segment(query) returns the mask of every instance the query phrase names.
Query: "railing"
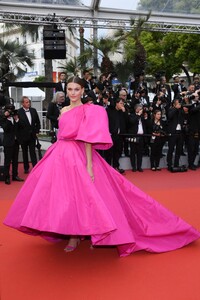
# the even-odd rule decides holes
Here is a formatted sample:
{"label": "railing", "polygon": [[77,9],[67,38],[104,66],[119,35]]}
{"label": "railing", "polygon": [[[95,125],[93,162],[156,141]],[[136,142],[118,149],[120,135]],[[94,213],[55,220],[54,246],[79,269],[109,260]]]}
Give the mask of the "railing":
{"label": "railing", "polygon": [[41,134],[45,134],[48,135],[51,129],[51,123],[49,119],[48,120],[46,116],[47,112],[48,111],[37,111],[38,113],[41,125],[41,129],[40,132]]}

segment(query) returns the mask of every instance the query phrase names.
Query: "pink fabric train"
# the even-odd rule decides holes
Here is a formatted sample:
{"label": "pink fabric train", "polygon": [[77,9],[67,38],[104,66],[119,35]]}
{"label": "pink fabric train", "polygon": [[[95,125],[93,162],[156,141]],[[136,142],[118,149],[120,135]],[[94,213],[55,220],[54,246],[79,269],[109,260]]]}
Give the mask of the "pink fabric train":
{"label": "pink fabric train", "polygon": [[[107,164],[95,149],[108,149],[112,144],[108,128],[107,114],[103,108],[90,104],[86,104],[74,108],[62,114],[59,123],[58,141],[49,148],[41,161],[35,166],[16,198],[5,220],[4,224],[31,235],[39,235],[48,240],[54,242],[64,239],[69,235],[91,236],[91,241],[94,246],[111,245],[116,245],[121,257],[142,249],[151,252],[163,252],[180,248],[199,238],[200,233],[180,218],[172,213],[132,184]],[[84,142],[93,143],[93,167],[95,180],[93,183],[86,169],[86,159]]]}

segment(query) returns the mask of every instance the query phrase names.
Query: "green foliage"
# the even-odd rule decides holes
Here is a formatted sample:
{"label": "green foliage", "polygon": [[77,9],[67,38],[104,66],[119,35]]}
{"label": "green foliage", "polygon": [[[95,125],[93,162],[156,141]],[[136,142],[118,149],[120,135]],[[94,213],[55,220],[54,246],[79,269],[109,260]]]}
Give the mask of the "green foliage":
{"label": "green foliage", "polygon": [[12,80],[14,75],[15,76],[22,76],[26,71],[26,65],[31,66],[33,65],[32,60],[34,57],[34,55],[28,51],[25,45],[21,45],[14,41],[8,41],[4,43],[4,41],[0,39],[0,67],[1,77],[5,75],[8,80],[12,75]]}
{"label": "green foliage", "polygon": [[[200,61],[199,57],[200,49],[200,36],[196,34],[170,33],[152,32],[142,31],[140,35],[140,42],[143,46],[146,52],[146,74],[153,75],[159,72],[165,71],[168,80],[175,74],[181,73],[184,67],[194,73],[200,73]],[[124,43],[124,59],[129,60],[131,64],[133,60],[137,52],[136,40],[129,35],[126,39]]]}
{"label": "green foliage", "polygon": [[108,57],[109,54],[112,54],[117,52],[117,49],[119,45],[119,41],[118,39],[114,39],[101,37],[100,39],[93,40],[90,44],[96,48],[101,51],[104,57]]}
{"label": "green foliage", "polygon": [[[39,76],[35,78],[33,82],[45,82],[46,81],[45,76]],[[43,92],[44,91],[44,87],[39,87],[39,90],[40,88]]]}
{"label": "green foliage", "polygon": [[69,61],[67,61],[63,64],[64,63],[61,63],[59,68],[63,70],[61,71],[65,71],[68,75],[69,76],[76,75],[80,72],[81,64],[79,59],[75,57]]}
{"label": "green foliage", "polygon": [[118,78],[120,82],[124,85],[125,85],[130,75],[133,75],[133,70],[132,66],[129,61],[124,61],[122,62],[118,62],[114,64],[114,69],[117,74],[118,74]]}
{"label": "green foliage", "polygon": [[140,0],[140,2],[138,4],[138,9],[141,10],[150,11],[148,10],[164,12],[183,13],[191,13],[198,14],[200,11],[200,5],[198,1],[196,0],[167,0],[169,1],[163,0]]}

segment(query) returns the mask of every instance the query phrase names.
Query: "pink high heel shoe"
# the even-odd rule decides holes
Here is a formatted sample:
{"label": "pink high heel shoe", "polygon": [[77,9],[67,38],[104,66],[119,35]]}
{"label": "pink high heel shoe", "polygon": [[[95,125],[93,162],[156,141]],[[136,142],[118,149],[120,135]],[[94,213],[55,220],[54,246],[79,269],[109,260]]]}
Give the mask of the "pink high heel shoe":
{"label": "pink high heel shoe", "polygon": [[75,245],[70,245],[68,244],[64,249],[65,252],[71,252],[75,250],[79,245],[80,243],[80,239],[77,239],[77,241]]}

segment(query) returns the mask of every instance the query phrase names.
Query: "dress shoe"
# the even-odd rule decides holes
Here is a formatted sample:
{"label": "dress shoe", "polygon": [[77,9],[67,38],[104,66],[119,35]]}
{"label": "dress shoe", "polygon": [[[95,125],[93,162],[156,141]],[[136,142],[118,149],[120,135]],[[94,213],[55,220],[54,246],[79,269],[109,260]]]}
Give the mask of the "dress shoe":
{"label": "dress shoe", "polygon": [[5,184],[9,185],[11,182],[10,183],[10,178],[6,178],[5,180]]}
{"label": "dress shoe", "polygon": [[24,174],[28,174],[29,172],[29,170],[24,170]]}
{"label": "dress shoe", "polygon": [[124,169],[116,168],[115,168],[120,174],[124,174],[125,172],[125,170]]}
{"label": "dress shoe", "polygon": [[189,166],[188,169],[195,171],[196,171],[197,168],[193,165],[191,166]]}
{"label": "dress shoe", "polygon": [[139,173],[140,172],[143,172],[143,169],[142,168],[138,168]]}
{"label": "dress shoe", "polygon": [[17,176],[15,177],[13,177],[12,180],[15,181],[21,182],[25,180]]}
{"label": "dress shoe", "polygon": [[154,167],[151,168],[152,171],[156,171],[156,168]]}
{"label": "dress shoe", "polygon": [[136,172],[136,168],[132,168],[132,172]]}
{"label": "dress shoe", "polygon": [[160,167],[156,167],[156,171],[161,171],[161,168]]}

